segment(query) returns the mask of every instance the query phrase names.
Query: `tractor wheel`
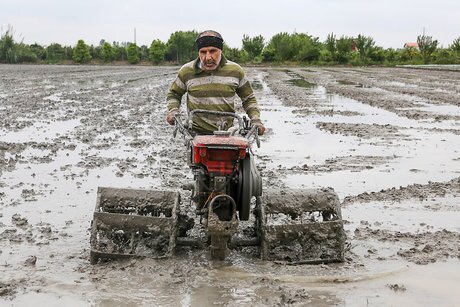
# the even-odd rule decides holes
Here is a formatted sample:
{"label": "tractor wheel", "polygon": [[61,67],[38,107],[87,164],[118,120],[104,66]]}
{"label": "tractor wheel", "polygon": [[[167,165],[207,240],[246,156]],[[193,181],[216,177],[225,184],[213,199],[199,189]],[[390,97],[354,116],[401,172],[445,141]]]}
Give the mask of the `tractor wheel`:
{"label": "tractor wheel", "polygon": [[241,220],[248,220],[250,215],[250,207],[252,195],[252,191],[251,168],[251,158],[249,155],[241,161],[240,178],[240,192],[238,212],[239,218]]}

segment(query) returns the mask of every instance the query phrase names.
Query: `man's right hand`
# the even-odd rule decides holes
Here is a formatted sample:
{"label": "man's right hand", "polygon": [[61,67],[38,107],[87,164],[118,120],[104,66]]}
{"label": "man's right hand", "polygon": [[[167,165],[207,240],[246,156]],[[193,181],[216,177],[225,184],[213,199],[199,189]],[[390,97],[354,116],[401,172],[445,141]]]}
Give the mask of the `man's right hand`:
{"label": "man's right hand", "polygon": [[166,116],[166,120],[170,125],[174,125],[175,123],[175,114],[179,113],[177,109],[172,109],[174,110],[169,111],[167,117]]}

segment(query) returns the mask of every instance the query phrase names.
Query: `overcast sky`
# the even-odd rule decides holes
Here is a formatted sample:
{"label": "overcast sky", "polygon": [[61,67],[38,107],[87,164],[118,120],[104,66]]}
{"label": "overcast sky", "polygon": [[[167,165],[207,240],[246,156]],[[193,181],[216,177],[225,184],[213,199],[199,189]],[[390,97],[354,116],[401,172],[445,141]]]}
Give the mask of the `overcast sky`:
{"label": "overcast sky", "polygon": [[380,1],[366,0],[287,0],[281,1],[265,0],[261,1],[241,0],[222,1],[201,0],[193,1],[165,0],[161,1],[147,0],[115,1],[103,0],[0,0],[0,24],[3,28],[2,34],[8,25],[13,26],[17,38],[23,38],[24,42],[30,44],[36,42],[45,46],[55,42],[66,45],[75,45],[78,39],[83,39],[86,43],[98,45],[101,39],[111,42],[133,42],[135,27],[137,45],[149,45],[154,38],[166,42],[171,33],[180,30],[197,30],[215,29],[220,32],[227,43],[232,47],[241,47],[241,40],[244,34],[251,36],[263,35],[267,41],[275,34],[281,32],[291,32],[306,33],[318,37],[323,41],[331,31],[338,35],[356,36],[362,34],[373,37],[378,46],[398,48],[403,46],[405,42],[416,41],[416,36],[425,32],[446,47],[456,38],[460,36],[460,0],[384,0]]}

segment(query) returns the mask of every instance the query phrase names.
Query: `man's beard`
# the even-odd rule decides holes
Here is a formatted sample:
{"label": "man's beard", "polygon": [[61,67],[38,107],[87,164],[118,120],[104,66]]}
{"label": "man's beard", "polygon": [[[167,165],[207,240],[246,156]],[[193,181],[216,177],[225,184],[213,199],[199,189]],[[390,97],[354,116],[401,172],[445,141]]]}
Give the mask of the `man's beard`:
{"label": "man's beard", "polygon": [[215,70],[218,66],[221,60],[221,57],[215,61],[213,60],[208,60],[204,62],[201,63],[202,69],[207,70]]}

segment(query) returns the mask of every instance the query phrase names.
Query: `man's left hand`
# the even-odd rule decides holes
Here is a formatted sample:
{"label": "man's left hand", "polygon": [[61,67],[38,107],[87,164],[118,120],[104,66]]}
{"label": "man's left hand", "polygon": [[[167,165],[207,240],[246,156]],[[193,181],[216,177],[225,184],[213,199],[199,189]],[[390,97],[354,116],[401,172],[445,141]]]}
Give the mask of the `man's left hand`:
{"label": "man's left hand", "polygon": [[263,135],[265,131],[265,127],[264,126],[260,120],[252,120],[252,124],[258,127],[258,135],[261,136]]}

